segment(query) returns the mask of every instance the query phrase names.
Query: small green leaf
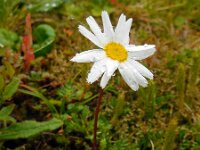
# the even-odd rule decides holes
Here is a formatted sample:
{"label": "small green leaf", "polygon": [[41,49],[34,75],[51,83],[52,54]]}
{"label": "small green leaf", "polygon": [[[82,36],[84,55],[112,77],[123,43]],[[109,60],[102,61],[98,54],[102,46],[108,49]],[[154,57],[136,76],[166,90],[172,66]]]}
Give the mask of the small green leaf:
{"label": "small green leaf", "polygon": [[52,38],[54,39],[55,37],[55,32],[54,30],[50,25],[46,24],[41,24],[39,25],[35,28],[34,29],[33,34],[36,39],[38,43],[42,43],[43,42],[47,39]]}
{"label": "small green leaf", "polygon": [[15,122],[16,120],[12,117],[9,116],[12,112],[14,108],[15,105],[13,104],[11,105],[10,105],[1,109],[0,112],[0,120],[6,121],[10,121]]}
{"label": "small green leaf", "polygon": [[54,29],[50,26],[46,24],[40,24],[42,25],[38,25],[33,31],[33,35],[36,40],[36,44],[33,45],[35,52],[34,52],[36,57],[39,56],[43,56],[50,52],[52,48],[52,43],[54,42],[56,34],[55,33]]}
{"label": "small green leaf", "polygon": [[10,121],[14,123],[15,122],[17,121],[12,117],[10,116],[0,116],[0,120],[5,121]]}
{"label": "small green leaf", "polygon": [[[4,101],[12,97],[13,95],[17,90],[20,82],[19,78],[13,78],[11,82],[6,86],[2,94],[3,96],[3,101]],[[2,103],[4,102],[0,102],[1,103]]]}
{"label": "small green leaf", "polygon": [[35,50],[34,53],[36,57],[43,56],[44,56],[50,52],[52,48],[52,44],[54,41],[54,39],[48,39],[43,42],[44,43],[38,44],[34,44],[34,46],[33,46]]}
{"label": "small green leaf", "polygon": [[179,16],[175,18],[174,23],[177,27],[181,27],[185,22],[185,17],[181,16]]}
{"label": "small green leaf", "polygon": [[48,131],[54,130],[62,126],[63,124],[63,122],[61,120],[54,118],[48,121],[42,122],[30,121],[26,121],[19,123],[14,124],[9,127],[5,128],[1,130],[0,131],[0,140],[6,140],[22,138],[28,138],[39,134],[43,132]]}
{"label": "small green leaf", "polygon": [[1,74],[0,77],[0,94],[2,90],[3,89],[5,84],[4,78]]}
{"label": "small green leaf", "polygon": [[11,48],[15,50],[17,45],[20,41],[20,39],[18,35],[14,32],[7,30],[3,28],[0,28],[0,43],[2,46]]}
{"label": "small green leaf", "polygon": [[15,73],[15,71],[14,67],[8,62],[3,63],[5,64],[6,68],[6,72],[9,76],[11,79]]}
{"label": "small green leaf", "polygon": [[0,112],[0,119],[1,117],[2,116],[9,116],[12,112],[15,106],[16,105],[12,104],[8,106],[1,109]]}

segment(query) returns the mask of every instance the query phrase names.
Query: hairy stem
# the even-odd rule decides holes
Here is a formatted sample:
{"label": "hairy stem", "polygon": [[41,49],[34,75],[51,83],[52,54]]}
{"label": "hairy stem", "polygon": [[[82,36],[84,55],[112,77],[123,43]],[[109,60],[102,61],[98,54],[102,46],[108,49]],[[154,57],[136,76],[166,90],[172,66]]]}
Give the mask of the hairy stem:
{"label": "hairy stem", "polygon": [[103,89],[100,89],[99,94],[99,96],[96,107],[95,115],[94,118],[95,116],[94,120],[94,124],[93,137],[93,148],[94,150],[98,150],[96,138],[97,136],[97,130],[98,116],[100,111],[100,107],[103,95]]}

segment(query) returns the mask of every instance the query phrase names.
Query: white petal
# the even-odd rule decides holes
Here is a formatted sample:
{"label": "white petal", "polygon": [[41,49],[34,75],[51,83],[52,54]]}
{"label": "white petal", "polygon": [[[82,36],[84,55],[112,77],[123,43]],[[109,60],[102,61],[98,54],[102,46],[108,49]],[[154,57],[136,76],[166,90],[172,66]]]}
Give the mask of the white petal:
{"label": "white petal", "polygon": [[78,27],[81,34],[87,38],[96,45],[100,47],[101,48],[103,48],[103,44],[99,41],[97,37],[89,31],[84,27],[80,25],[78,26],[80,27]]}
{"label": "white petal", "polygon": [[108,38],[109,36],[109,40],[112,41],[113,39],[114,32],[113,29],[109,16],[107,12],[106,11],[102,11],[102,19],[103,23],[104,33],[105,33]]}
{"label": "white petal", "polygon": [[135,83],[136,82],[143,87],[146,87],[148,83],[146,79],[134,68],[134,65],[133,67],[129,61],[126,61],[125,63],[128,68],[129,68],[131,73],[132,73],[132,77],[133,75],[135,79]]}
{"label": "white petal", "polygon": [[88,75],[87,80],[88,83],[92,83],[99,79],[103,73],[104,73],[106,69],[105,65],[105,61],[104,60],[100,60],[100,61],[94,63]]}
{"label": "white petal", "polygon": [[135,78],[133,77],[131,71],[130,73],[130,68],[127,67],[125,63],[121,63],[119,66],[119,71],[121,74],[126,83],[127,83],[132,90],[137,91],[139,87],[137,83],[135,82]]}
{"label": "white petal", "polygon": [[118,34],[119,32],[120,34],[123,29],[126,22],[126,16],[123,14],[121,14],[118,21],[117,25],[115,29],[115,33],[117,33]]}
{"label": "white petal", "polygon": [[131,58],[135,60],[141,60],[146,58],[150,56],[156,51],[155,46],[156,45],[148,45],[146,44],[142,46],[130,45],[125,48],[129,51],[128,54],[129,58]]}
{"label": "white petal", "polygon": [[101,29],[95,20],[92,16],[91,16],[86,19],[86,20],[88,24],[90,27],[90,28],[95,35],[97,39],[101,42],[101,45],[102,43],[104,47],[106,43],[107,44],[109,41],[106,35],[104,34],[106,33],[102,33]]}
{"label": "white petal", "polygon": [[110,42],[109,37],[106,36],[105,33],[103,33],[96,35],[96,36],[101,43],[102,43],[103,47],[108,43]]}
{"label": "white petal", "polygon": [[100,85],[102,89],[105,88],[105,87],[110,79],[111,77],[112,76],[107,76],[107,74],[105,72],[103,76],[101,79]]}
{"label": "white petal", "polygon": [[144,66],[138,62],[132,59],[129,59],[129,61],[135,69],[137,69],[140,74],[145,77],[151,79],[153,79],[153,74]]}
{"label": "white petal", "polygon": [[132,19],[128,19],[128,21],[125,20],[126,17],[122,14],[119,19],[117,26],[115,30],[115,41],[116,41],[124,45],[127,45],[129,42],[129,38],[130,40],[129,35],[132,23]]}
{"label": "white petal", "polygon": [[106,55],[104,51],[100,49],[92,49],[94,50],[83,51],[85,52],[77,53],[71,60],[71,61],[76,62],[82,62],[80,63],[89,62],[95,62],[100,60],[106,58]]}
{"label": "white petal", "polygon": [[107,39],[106,35],[105,34],[101,32],[101,30],[99,26],[96,22],[94,18],[90,16],[90,18],[89,16],[86,20],[90,27],[90,28],[95,35],[98,40],[99,40],[103,47],[109,42]]}
{"label": "white petal", "polygon": [[118,67],[119,66],[119,62],[117,61],[112,60],[108,58],[107,57],[106,64],[106,70],[101,80],[100,85],[102,88],[106,88],[105,87],[110,79],[111,77],[114,73]]}
{"label": "white petal", "polygon": [[129,35],[132,23],[132,19],[133,18],[129,19],[128,20],[126,23],[126,27],[125,28],[126,30],[124,32],[124,39],[122,40],[123,42],[123,44],[127,45],[129,43],[130,39],[129,36],[131,35]]}
{"label": "white petal", "polygon": [[90,17],[86,18],[86,20],[88,24],[90,27],[90,28],[95,35],[101,34],[102,33],[100,28],[98,24],[97,24],[95,20],[92,16],[88,16]]}
{"label": "white petal", "polygon": [[112,76],[115,71],[118,67],[119,66],[119,62],[115,60],[113,60],[109,58],[108,58],[104,61],[106,61],[106,72],[108,76]]}
{"label": "white petal", "polygon": [[124,30],[126,29],[124,29],[126,25],[126,16],[123,14],[122,13],[118,21],[117,25],[115,29],[115,32],[114,41],[121,43],[124,35]]}

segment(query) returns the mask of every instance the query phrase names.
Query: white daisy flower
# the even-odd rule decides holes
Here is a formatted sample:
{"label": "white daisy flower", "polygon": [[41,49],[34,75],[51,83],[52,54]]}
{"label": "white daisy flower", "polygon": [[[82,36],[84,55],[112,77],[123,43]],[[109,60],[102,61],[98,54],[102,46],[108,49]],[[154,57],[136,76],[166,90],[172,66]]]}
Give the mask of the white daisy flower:
{"label": "white daisy flower", "polygon": [[91,32],[81,25],[78,27],[81,34],[87,38],[97,46],[100,48],[94,49],[82,52],[75,55],[70,61],[83,63],[88,62],[94,62],[94,63],[88,75],[87,80],[88,83],[92,83],[99,79],[102,75],[100,86],[104,89],[114,72],[118,69],[127,84],[134,90],[138,90],[139,86],[146,87],[148,83],[145,77],[153,80],[153,74],[144,66],[136,60],[141,60],[147,58],[155,52],[155,45],[147,45],[147,44],[139,46],[129,44],[129,34],[131,27],[132,19],[126,20],[126,16],[122,13],[120,17],[116,27],[115,26],[114,30],[112,25],[107,12],[103,10],[102,14],[103,28],[103,32],[92,16],[89,16],[86,20],[92,32]]}

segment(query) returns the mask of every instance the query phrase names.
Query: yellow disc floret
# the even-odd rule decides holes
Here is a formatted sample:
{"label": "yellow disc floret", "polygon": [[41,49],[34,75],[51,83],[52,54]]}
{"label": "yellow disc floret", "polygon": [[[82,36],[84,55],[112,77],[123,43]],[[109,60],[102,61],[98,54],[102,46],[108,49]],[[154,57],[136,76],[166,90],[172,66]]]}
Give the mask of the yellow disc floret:
{"label": "yellow disc floret", "polygon": [[124,46],[118,43],[112,42],[111,42],[107,44],[104,48],[105,51],[107,56],[114,60],[119,60],[117,61],[122,62],[126,60],[127,58],[127,51]]}

